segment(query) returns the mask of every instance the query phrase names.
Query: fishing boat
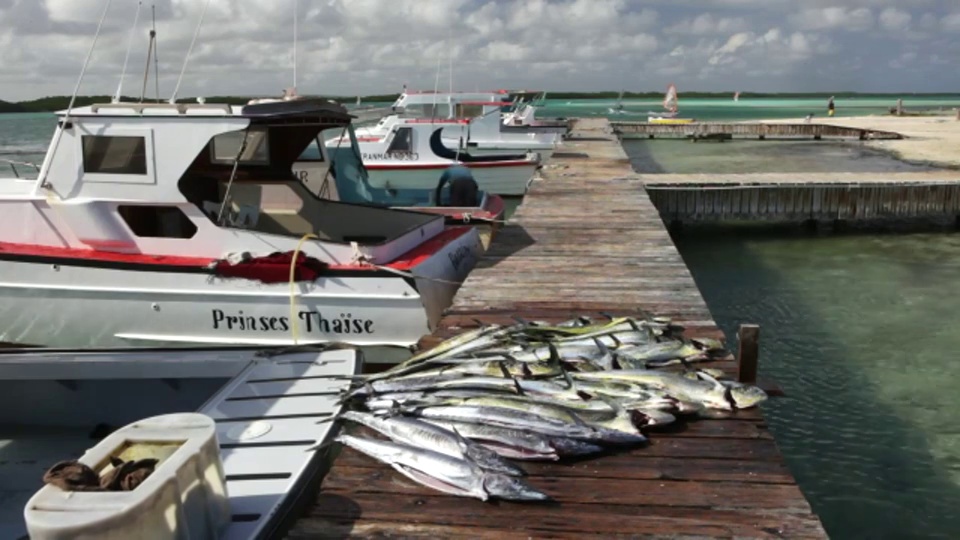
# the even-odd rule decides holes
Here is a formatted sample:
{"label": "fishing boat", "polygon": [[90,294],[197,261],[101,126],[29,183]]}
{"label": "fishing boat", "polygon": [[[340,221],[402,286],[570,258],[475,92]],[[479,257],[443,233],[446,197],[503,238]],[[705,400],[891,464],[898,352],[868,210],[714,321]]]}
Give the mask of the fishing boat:
{"label": "fishing boat", "polygon": [[[546,93],[542,92],[495,90],[480,92],[414,92],[405,89],[391,107],[394,112],[405,118],[440,118],[444,119],[485,117],[499,118],[501,126],[489,133],[490,144],[494,144],[505,134],[535,135],[541,142],[554,143],[569,132],[569,123],[563,119],[552,119],[544,120],[536,118],[536,111],[544,104]],[[499,115],[490,108],[497,107]],[[511,149],[508,145],[501,149]]]}
{"label": "fishing boat", "polygon": [[554,118],[542,119],[537,117],[537,111],[545,105],[547,92],[531,91],[514,91],[510,93],[512,104],[503,111],[502,118],[502,131],[509,132],[528,132],[532,130],[539,132],[548,132],[560,134],[563,138],[570,133],[570,124],[566,118]]}
{"label": "fishing boat", "polygon": [[[414,189],[431,189],[436,187],[436,174],[452,165],[469,166],[481,190],[499,195],[522,196],[541,164],[541,155],[537,152],[519,148],[510,154],[503,150],[487,153],[478,152],[467,146],[472,126],[471,119],[409,118],[391,115],[369,130],[358,129],[356,139],[363,163],[369,172],[369,183],[376,188],[393,190]],[[341,135],[324,140],[327,148],[338,148],[352,143],[349,136]],[[457,142],[455,147],[448,146],[452,140]],[[532,140],[530,146],[537,146]]]}
{"label": "fishing boat", "polygon": [[445,182],[445,170],[424,172],[437,179],[435,187],[419,189],[393,189],[375,188],[370,183],[367,169],[362,160],[352,127],[346,134],[351,137],[351,142],[334,149],[314,142],[307,148],[294,165],[294,175],[321,198],[336,201],[413,211],[443,216],[448,225],[468,225],[478,228],[484,249],[488,247],[504,216],[505,208],[504,200],[500,196],[480,190],[465,194],[453,193],[451,182]]}
{"label": "fishing boat", "polygon": [[[337,423],[323,421],[341,410],[337,395],[362,368],[363,356],[353,348],[232,348],[64,350],[0,350],[0,479],[0,538],[132,538],[146,531],[177,531],[182,538],[254,539],[278,537],[294,509],[315,491],[306,489],[330,466],[325,444],[339,431]],[[58,475],[44,473],[85,466],[103,478],[111,467],[108,456],[126,461],[153,458],[160,461],[135,489],[86,492],[57,481]]]}
{"label": "fishing boat", "polygon": [[678,116],[679,112],[678,107],[678,96],[675,84],[669,84],[663,103],[663,108],[668,112],[662,113],[657,113],[651,112],[648,118],[648,123],[663,124],[687,124],[695,121],[691,118],[682,118]]}
{"label": "fishing boat", "polygon": [[[288,98],[253,100],[245,106],[199,103],[106,103],[60,112],[58,126],[37,180],[10,180],[0,184],[0,199],[5,207],[0,235],[0,325],[2,341],[24,345],[67,347],[242,345],[344,342],[380,350],[374,361],[397,359],[435,326],[462,281],[475,265],[482,249],[478,232],[468,227],[445,227],[444,217],[318,198],[293,173],[293,164],[310,143],[350,129],[352,119],[345,108],[328,100]],[[352,165],[345,159],[337,164],[344,171]]]}

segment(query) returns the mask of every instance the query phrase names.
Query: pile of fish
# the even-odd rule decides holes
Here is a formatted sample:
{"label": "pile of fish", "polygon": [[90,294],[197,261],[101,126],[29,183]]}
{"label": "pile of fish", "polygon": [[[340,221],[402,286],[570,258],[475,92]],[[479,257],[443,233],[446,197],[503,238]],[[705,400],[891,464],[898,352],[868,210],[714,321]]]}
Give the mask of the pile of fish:
{"label": "pile of fish", "polygon": [[342,398],[351,409],[337,417],[386,436],[390,440],[341,434],[337,441],[394,467],[397,471],[426,486],[454,495],[515,500],[544,500],[548,497],[525,483],[522,469],[507,459],[556,461],[565,457],[597,454],[608,448],[643,444],[649,431],[689,415],[715,417],[755,406],[768,397],[757,387],[723,379],[721,371],[702,367],[702,363],[728,354],[717,340],[682,338],[682,329],[663,318],[619,318],[597,323],[584,317],[558,324],[522,321],[512,326],[483,326],[455,337],[384,372],[359,377]]}

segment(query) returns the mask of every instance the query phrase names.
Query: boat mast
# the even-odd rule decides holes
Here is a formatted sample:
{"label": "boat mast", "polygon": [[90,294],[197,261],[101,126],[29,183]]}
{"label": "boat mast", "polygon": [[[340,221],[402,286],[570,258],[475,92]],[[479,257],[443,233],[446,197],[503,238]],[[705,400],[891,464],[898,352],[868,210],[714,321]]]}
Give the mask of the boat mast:
{"label": "boat mast", "polygon": [[152,5],[153,20],[151,29],[149,33],[148,53],[145,65],[144,77],[141,91],[140,102],[144,101],[148,82],[151,59],[154,59],[155,76],[156,98],[157,102],[160,103],[158,68],[158,61],[156,52],[157,40],[156,41],[155,5]]}
{"label": "boat mast", "polygon": [[152,26],[151,30],[153,47],[153,53],[155,77],[155,98],[157,103],[160,103],[161,97],[159,86],[159,66],[157,46],[158,46],[156,35],[156,27],[155,4],[152,4],[151,8],[152,10]]}
{"label": "boat mast", "polygon": [[69,127],[70,114],[74,105],[80,87],[97,42],[106,16],[112,1],[113,0],[106,0],[104,8],[96,30],[95,36],[85,59],[79,76],[63,119],[58,124],[50,150],[45,157],[39,173],[36,185],[37,191],[41,188],[52,189],[52,187],[46,180],[49,173],[49,167],[62,139],[63,131]]}
{"label": "boat mast", "polygon": [[294,0],[294,20],[293,43],[293,80],[292,95],[296,95],[297,82],[297,59],[298,37],[298,0]]}
{"label": "boat mast", "polygon": [[185,57],[181,72],[174,90],[169,101],[170,104],[175,104],[178,92],[190,57],[201,29],[205,13],[210,3],[210,0],[206,0],[202,9],[194,35]]}
{"label": "boat mast", "polygon": [[113,99],[113,103],[119,103],[122,95],[122,89],[129,58],[133,43],[133,39],[135,34],[140,13],[142,6],[142,0],[138,1],[138,2],[134,20],[129,33],[128,42],[118,87]]}

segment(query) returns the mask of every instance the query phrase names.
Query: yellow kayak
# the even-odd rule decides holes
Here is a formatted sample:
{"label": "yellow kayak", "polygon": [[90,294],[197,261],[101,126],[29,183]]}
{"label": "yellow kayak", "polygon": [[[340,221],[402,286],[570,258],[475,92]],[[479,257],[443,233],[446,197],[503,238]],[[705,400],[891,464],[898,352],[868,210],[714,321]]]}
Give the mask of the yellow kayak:
{"label": "yellow kayak", "polygon": [[686,118],[648,118],[648,123],[661,124],[687,124],[691,123],[695,121],[694,119]]}

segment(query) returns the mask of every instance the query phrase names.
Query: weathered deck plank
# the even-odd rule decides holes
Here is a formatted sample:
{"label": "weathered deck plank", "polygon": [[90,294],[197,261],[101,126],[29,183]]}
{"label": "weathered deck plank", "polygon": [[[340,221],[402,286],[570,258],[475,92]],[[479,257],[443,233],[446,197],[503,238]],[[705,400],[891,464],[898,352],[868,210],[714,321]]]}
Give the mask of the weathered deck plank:
{"label": "weathered deck plank", "polygon": [[[351,450],[341,451],[314,505],[289,535],[293,538],[339,537],[582,538],[628,536],[660,537],[825,538],[825,532],[787,469],[759,409],[738,412],[733,418],[687,422],[651,434],[647,445],[590,459],[561,463],[526,463],[530,483],[554,497],[553,504],[484,503],[440,495]],[[589,158],[556,158],[544,169],[543,178],[535,181],[525,199],[461,289],[434,335],[421,342],[426,346],[480,324],[513,324],[516,317],[553,323],[576,316],[635,315],[641,312],[670,316],[684,326],[688,335],[722,337],[691,275],[649,197],[635,177],[624,152],[604,120],[580,121],[573,137],[564,143],[564,152],[588,154]],[[736,361],[731,357],[711,364],[732,374],[737,372]]]}

